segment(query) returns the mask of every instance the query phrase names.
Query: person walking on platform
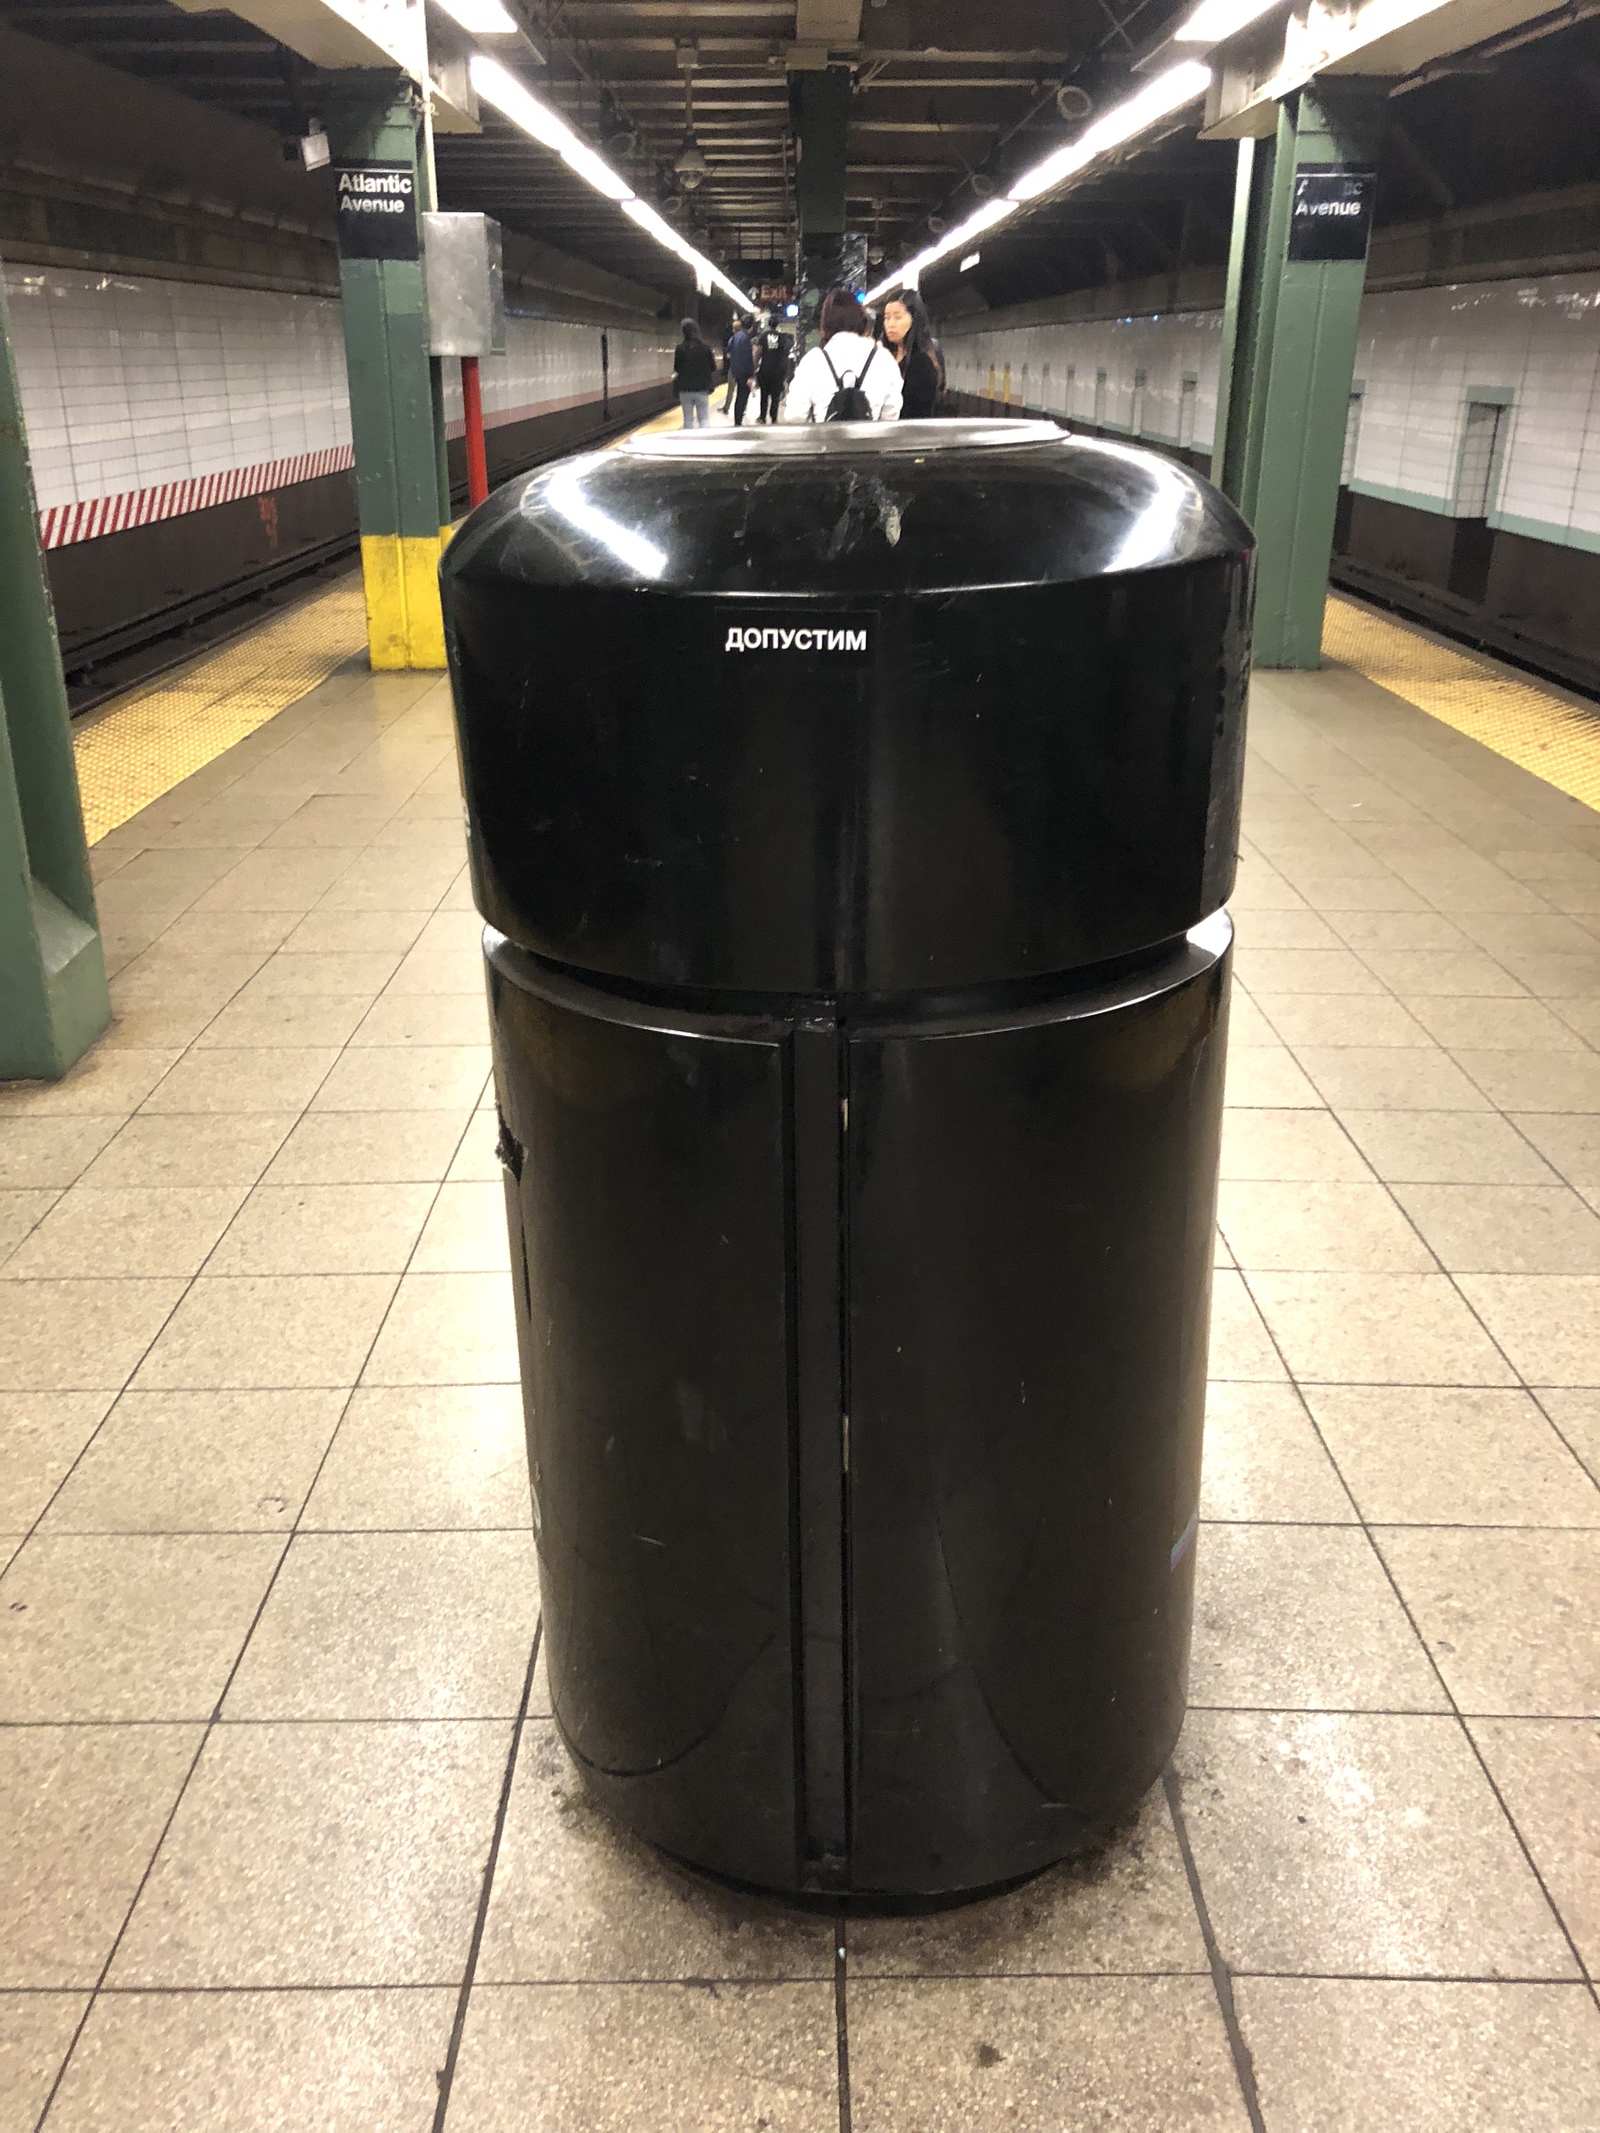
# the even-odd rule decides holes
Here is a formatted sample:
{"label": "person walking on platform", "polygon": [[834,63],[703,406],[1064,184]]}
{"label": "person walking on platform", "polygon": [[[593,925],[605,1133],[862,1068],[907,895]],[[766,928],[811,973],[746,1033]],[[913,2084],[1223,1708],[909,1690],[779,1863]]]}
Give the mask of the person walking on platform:
{"label": "person walking on platform", "polygon": [[734,426],[742,426],[755,373],[755,365],[751,335],[746,320],[741,317],[735,320],[734,330],[727,345],[727,365],[729,385],[729,396],[732,400]]}
{"label": "person walking on platform", "polygon": [[924,303],[917,292],[906,289],[886,302],[880,317],[880,335],[899,368],[902,386],[901,419],[927,419],[936,415],[945,384],[943,360]]}
{"label": "person walking on platform", "polygon": [[713,349],[705,342],[695,321],[687,318],[682,321],[682,337],[674,352],[673,368],[681,407],[683,428],[710,425],[710,396],[715,377],[716,361]]}
{"label": "person walking on platform", "polygon": [[793,350],[792,338],[782,331],[774,321],[769,321],[759,334],[758,351],[759,419],[762,424],[778,421],[779,403],[788,379]]}
{"label": "person walking on platform", "polygon": [[783,419],[787,422],[830,420],[895,420],[900,412],[902,397],[901,375],[896,364],[871,336],[870,323],[857,292],[843,284],[828,291],[820,312],[820,343],[799,360],[784,404]]}

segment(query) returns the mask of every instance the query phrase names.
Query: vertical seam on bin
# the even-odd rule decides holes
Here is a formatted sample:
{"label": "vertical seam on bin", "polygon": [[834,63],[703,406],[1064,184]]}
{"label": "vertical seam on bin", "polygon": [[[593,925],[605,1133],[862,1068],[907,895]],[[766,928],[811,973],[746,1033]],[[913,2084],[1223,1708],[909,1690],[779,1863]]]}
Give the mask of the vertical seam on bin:
{"label": "vertical seam on bin", "polygon": [[852,2109],[848,2030],[847,1921],[842,1913],[834,1922],[834,1992],[839,2123],[839,2133],[852,2133]]}
{"label": "vertical seam on bin", "polygon": [[468,2007],[474,1983],[521,1744],[524,1734],[542,1637],[542,1616],[535,1630],[500,1791],[465,1968],[455,2010],[445,2062],[438,2075],[439,2093],[433,2121],[433,2133],[443,2133],[457,2068]]}
{"label": "vertical seam on bin", "polygon": [[788,1520],[791,1680],[794,1785],[793,1808],[796,1877],[802,1877],[808,1853],[808,1814],[805,1623],[803,1591],[802,1481],[802,1436],[800,1402],[798,1203],[796,1149],[796,1087],[795,1034],[792,1028],[780,1049],[782,1150],[784,1201],[785,1358],[788,1441]]}
{"label": "vertical seam on bin", "polygon": [[1211,1977],[1243,2102],[1254,2133],[1267,2133],[1260,2105],[1253,2061],[1238,2018],[1232,1990],[1232,1975],[1215,1937],[1185,1821],[1178,1778],[1169,1763],[1161,1777],[1208,1960]]}

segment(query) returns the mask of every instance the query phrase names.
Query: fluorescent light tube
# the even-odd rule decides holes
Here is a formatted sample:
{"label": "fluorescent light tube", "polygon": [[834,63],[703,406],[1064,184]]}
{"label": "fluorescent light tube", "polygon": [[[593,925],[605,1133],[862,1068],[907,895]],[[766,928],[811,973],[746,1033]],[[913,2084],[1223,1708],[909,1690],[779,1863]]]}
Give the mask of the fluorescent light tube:
{"label": "fluorescent light tube", "polygon": [[1204,63],[1190,59],[1168,69],[1144,89],[1111,110],[1074,141],[1045,159],[1013,182],[1010,191],[1014,202],[1030,202],[1116,145],[1122,144],[1207,93],[1212,73]]}
{"label": "fluorescent light tube", "polygon": [[959,271],[964,273],[973,269],[980,263],[981,255],[980,251],[974,251],[961,260],[959,266]]}
{"label": "fluorescent light tube", "polygon": [[572,171],[607,197],[622,203],[632,195],[632,188],[554,111],[529,92],[519,80],[494,60],[477,53],[470,61],[469,76],[477,93],[533,139],[555,152]]}
{"label": "fluorescent light tube", "polygon": [[508,11],[501,0],[437,0],[437,4],[464,30],[477,36],[515,36],[522,34],[522,26]]}
{"label": "fluorescent light tube", "polygon": [[1256,21],[1277,4],[1277,0],[1201,0],[1201,4],[1172,34],[1174,43],[1215,46]]}

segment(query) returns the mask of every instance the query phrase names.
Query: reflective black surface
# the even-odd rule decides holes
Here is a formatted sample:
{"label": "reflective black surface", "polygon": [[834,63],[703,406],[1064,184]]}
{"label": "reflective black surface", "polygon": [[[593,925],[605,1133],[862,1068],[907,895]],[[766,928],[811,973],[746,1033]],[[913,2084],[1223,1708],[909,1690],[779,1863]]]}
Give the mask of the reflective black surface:
{"label": "reflective black surface", "polygon": [[1158,1772],[1183,1715],[1216,1167],[1251,580],[1249,533],[1207,485],[1145,451],[1066,440],[1049,424],[944,424],[670,438],[566,463],[492,498],[450,545],[443,575],[477,894],[483,911],[552,1698],[560,1730],[594,1790],[654,1842],[719,1873],[780,1889],[936,1897],[1005,1881],[1084,1845],[1128,1811]]}
{"label": "reflective black surface", "polygon": [[[906,991],[1043,975],[1140,951],[1179,934],[1227,898],[1236,841],[1250,578],[1249,534],[1216,491],[1150,452],[1068,439],[1046,424],[931,423],[885,429],[671,437],[566,463],[498,493],[451,542],[443,571],[478,899],[489,921],[521,943],[563,964],[642,982],[729,990]],[[805,649],[728,650],[729,631],[865,630],[865,657]]]}

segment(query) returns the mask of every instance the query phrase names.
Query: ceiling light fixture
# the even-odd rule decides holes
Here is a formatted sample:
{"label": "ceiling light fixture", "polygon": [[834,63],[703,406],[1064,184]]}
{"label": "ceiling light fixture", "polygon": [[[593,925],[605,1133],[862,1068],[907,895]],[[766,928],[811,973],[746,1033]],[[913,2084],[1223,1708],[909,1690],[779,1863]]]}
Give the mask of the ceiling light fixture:
{"label": "ceiling light fixture", "polygon": [[1177,44],[1215,46],[1258,20],[1277,4],[1277,0],[1202,0],[1200,4],[1188,18],[1172,32],[1173,41]]}
{"label": "ceiling light fixture", "polygon": [[631,187],[569,125],[496,61],[478,53],[470,60],[470,80],[479,97],[536,141],[555,152],[569,169],[606,197],[616,202],[636,225],[693,269],[697,278],[722,289],[742,310],[754,309],[752,298],[701,254],[648,203],[638,198]]}
{"label": "ceiling light fixture", "polygon": [[950,253],[964,249],[977,235],[1046,193],[1114,147],[1121,145],[1205,94],[1211,83],[1210,67],[1194,59],[1173,66],[1132,97],[1112,109],[1077,138],[1010,182],[1009,197],[988,201],[978,211],[866,293],[870,303],[898,286],[914,286],[924,270]]}
{"label": "ceiling light fixture", "polygon": [[499,0],[437,0],[437,4],[464,30],[473,35],[495,37],[522,35],[522,26]]}

